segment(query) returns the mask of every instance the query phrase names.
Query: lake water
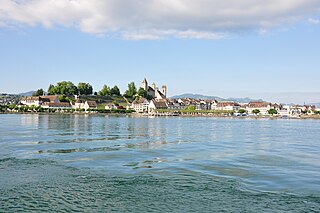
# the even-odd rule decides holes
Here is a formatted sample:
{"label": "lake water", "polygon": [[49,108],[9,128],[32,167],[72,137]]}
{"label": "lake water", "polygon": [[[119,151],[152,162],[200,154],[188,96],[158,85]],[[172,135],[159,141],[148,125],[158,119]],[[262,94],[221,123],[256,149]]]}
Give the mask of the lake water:
{"label": "lake water", "polygon": [[191,118],[179,117],[143,118],[90,115],[33,115],[29,114],[15,115],[1,114],[0,122],[0,212],[69,211],[92,212],[294,212],[320,212],[320,120],[310,120],[210,118]]}

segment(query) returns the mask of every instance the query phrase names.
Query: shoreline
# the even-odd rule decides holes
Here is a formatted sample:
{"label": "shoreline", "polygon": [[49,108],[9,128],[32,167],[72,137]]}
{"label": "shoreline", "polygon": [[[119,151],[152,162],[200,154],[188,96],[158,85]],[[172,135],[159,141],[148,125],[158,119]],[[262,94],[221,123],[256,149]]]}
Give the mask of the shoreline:
{"label": "shoreline", "polygon": [[0,116],[2,114],[24,114],[29,115],[27,114],[34,115],[104,115],[117,116],[124,115],[122,116],[139,117],[153,117],[151,118],[158,117],[204,117],[221,118],[225,118],[252,119],[271,119],[271,120],[275,119],[294,120],[315,119],[315,120],[320,119],[320,115],[308,115],[297,117],[290,117],[270,116],[266,116],[262,115],[260,116],[247,116],[219,115],[197,114],[181,114],[177,115],[159,114],[152,114],[130,113],[116,113],[114,112],[110,113],[88,112],[0,112]]}

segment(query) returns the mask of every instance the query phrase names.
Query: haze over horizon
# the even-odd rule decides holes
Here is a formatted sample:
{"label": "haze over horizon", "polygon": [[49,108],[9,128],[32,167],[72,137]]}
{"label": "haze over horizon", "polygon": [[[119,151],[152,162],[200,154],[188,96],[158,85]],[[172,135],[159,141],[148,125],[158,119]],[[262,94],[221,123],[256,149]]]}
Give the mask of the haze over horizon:
{"label": "haze over horizon", "polygon": [[167,84],[169,96],[185,93],[196,93],[224,97],[242,97],[259,98],[273,102],[300,103],[311,103],[320,102],[320,40],[320,2],[316,0],[255,1],[251,0],[238,1],[204,0],[200,1],[192,0],[142,0],[138,2],[131,0],[94,0],[90,1],[78,0],[42,0],[18,1],[5,0],[0,2],[0,74],[0,93],[19,93],[42,88],[46,90],[50,84],[65,80],[70,81],[91,83],[96,91],[100,90],[105,83],[109,86],[118,85],[123,93],[129,82],[133,81],[139,86],[144,77],[158,85]]}

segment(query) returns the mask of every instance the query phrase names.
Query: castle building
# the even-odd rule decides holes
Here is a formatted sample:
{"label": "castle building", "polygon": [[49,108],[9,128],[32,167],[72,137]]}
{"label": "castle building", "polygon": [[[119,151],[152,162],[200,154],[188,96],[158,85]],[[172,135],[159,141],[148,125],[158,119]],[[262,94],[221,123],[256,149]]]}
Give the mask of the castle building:
{"label": "castle building", "polygon": [[154,84],[153,82],[151,86],[149,86],[147,81],[145,77],[143,81],[142,80],[141,88],[148,92],[146,93],[156,99],[165,99],[167,94],[167,89],[166,85],[162,85],[162,90],[160,91],[158,87],[157,88],[155,82]]}

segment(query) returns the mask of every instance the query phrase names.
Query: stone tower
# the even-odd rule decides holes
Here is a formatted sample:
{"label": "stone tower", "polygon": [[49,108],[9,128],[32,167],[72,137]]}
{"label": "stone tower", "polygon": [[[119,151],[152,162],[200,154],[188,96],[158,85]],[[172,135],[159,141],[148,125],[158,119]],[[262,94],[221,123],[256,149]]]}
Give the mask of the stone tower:
{"label": "stone tower", "polygon": [[156,87],[156,86],[154,82],[152,83],[152,87],[155,91]]}
{"label": "stone tower", "polygon": [[167,89],[166,85],[163,85],[162,88],[162,93],[166,98],[167,94]]}
{"label": "stone tower", "polygon": [[147,91],[148,87],[148,84],[146,78],[144,78],[143,83],[142,81],[141,88],[142,88]]}

